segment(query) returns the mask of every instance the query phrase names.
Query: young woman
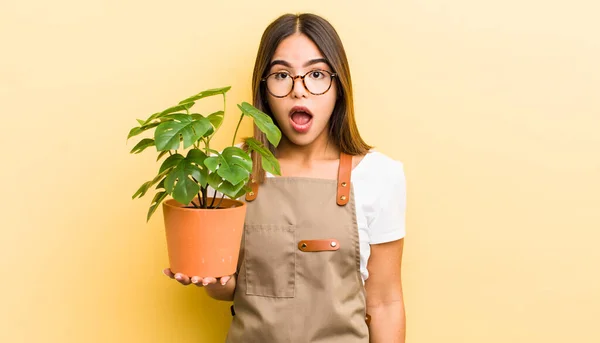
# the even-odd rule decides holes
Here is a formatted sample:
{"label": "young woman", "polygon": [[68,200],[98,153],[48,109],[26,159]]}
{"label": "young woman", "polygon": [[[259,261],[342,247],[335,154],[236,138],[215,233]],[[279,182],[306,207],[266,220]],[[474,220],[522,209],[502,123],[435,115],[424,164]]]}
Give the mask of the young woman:
{"label": "young woman", "polygon": [[[404,342],[405,322],[401,275],[405,211],[405,182],[402,164],[372,149],[359,135],[354,116],[352,86],[347,58],[339,36],[329,22],[314,14],[288,15],[280,17],[268,26],[262,37],[253,74],[254,105],[272,117],[282,131],[283,137],[278,148],[271,147],[281,166],[282,176],[265,175],[257,156],[253,156],[255,164],[253,190],[245,196],[248,203],[245,229],[237,274],[219,278],[174,274],[167,268],[165,274],[185,285],[193,284],[205,288],[210,296],[219,300],[233,301],[233,318],[226,342],[272,342],[385,343]],[[269,145],[263,134],[255,129],[255,137]]]}

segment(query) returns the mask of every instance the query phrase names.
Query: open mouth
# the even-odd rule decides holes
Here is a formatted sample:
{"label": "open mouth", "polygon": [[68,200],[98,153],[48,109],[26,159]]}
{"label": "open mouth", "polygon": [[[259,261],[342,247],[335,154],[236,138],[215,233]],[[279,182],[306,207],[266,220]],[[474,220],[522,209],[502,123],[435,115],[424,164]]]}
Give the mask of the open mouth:
{"label": "open mouth", "polygon": [[302,106],[294,106],[290,112],[290,119],[293,129],[299,133],[303,133],[308,131],[312,123],[313,114],[306,107]]}

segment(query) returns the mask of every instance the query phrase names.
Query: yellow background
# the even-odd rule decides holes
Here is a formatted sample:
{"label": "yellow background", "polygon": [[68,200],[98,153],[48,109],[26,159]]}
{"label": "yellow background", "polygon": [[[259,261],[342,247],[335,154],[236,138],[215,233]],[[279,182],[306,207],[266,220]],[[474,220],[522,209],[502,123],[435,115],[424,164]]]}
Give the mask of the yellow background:
{"label": "yellow background", "polygon": [[[167,264],[161,211],[146,225],[145,216],[151,196],[132,201],[131,194],[158,169],[154,154],[128,155],[137,140],[126,143],[125,136],[135,121],[204,89],[231,85],[225,126],[217,140],[218,148],[226,145],[238,118],[233,104],[249,99],[251,72],[260,35],[269,22],[284,12],[314,11],[331,20],[345,43],[353,73],[358,121],[364,137],[381,151],[405,163],[408,186],[408,208],[404,274],[409,343],[600,342],[600,247],[600,26],[597,1],[472,1],[238,1],[4,1],[0,6],[0,72],[2,219],[1,224],[0,342],[222,342],[229,320],[228,304],[208,300],[200,289],[183,287],[165,278],[160,272]],[[250,122],[244,122],[244,135],[250,133]],[[217,108],[219,104],[208,101],[207,108]]]}

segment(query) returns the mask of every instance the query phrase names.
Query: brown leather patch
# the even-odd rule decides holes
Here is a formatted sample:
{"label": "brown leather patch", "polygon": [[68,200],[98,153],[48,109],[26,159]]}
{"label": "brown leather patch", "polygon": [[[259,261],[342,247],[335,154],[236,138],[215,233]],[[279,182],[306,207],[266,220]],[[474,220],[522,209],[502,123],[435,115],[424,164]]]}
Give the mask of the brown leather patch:
{"label": "brown leather patch", "polygon": [[298,243],[298,247],[300,251],[307,252],[331,251],[339,250],[340,245],[339,241],[335,239],[326,239],[324,240],[303,240]]}
{"label": "brown leather patch", "polygon": [[248,202],[252,201],[256,199],[259,187],[258,182],[257,182],[253,179],[251,179],[248,185],[251,189],[251,191],[247,193],[245,198]]}
{"label": "brown leather patch", "polygon": [[352,168],[352,156],[341,152],[338,174],[338,178],[337,197],[336,201],[338,205],[342,206],[346,205],[349,201],[350,195],[350,183]]}

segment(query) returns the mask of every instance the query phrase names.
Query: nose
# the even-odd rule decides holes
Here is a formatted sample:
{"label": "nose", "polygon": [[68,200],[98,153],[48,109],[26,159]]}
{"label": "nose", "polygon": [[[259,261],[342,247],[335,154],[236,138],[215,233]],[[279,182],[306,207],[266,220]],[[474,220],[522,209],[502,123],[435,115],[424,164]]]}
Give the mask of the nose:
{"label": "nose", "polygon": [[307,95],[307,91],[304,85],[302,76],[298,75],[294,77],[293,77],[292,81],[293,81],[292,91],[291,94],[293,98],[299,98],[306,97]]}

